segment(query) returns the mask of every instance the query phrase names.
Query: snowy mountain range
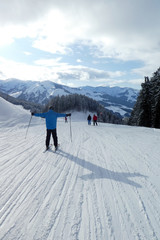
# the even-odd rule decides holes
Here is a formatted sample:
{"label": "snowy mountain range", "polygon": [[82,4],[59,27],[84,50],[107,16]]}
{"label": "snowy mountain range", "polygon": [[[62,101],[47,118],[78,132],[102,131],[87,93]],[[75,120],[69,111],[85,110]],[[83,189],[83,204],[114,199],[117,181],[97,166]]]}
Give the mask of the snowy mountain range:
{"label": "snowy mountain range", "polygon": [[76,88],[72,88],[64,85],[59,84],[49,81],[37,82],[39,81],[24,81],[16,79],[9,79],[5,80],[0,80],[0,91],[14,97],[36,103],[42,104],[46,104],[51,97],[59,95],[59,96],[71,94],[75,94],[75,93],[84,95],[93,99],[97,101],[103,105],[109,110],[122,116],[129,116],[136,101],[139,91],[135,89],[130,88],[110,87],[92,87],[88,86]]}

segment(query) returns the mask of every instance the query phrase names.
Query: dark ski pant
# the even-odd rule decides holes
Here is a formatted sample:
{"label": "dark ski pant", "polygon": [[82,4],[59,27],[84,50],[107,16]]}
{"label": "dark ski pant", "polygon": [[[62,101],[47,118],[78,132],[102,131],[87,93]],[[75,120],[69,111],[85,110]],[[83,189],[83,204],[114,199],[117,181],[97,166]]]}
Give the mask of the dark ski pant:
{"label": "dark ski pant", "polygon": [[88,125],[91,125],[91,120],[88,120]]}
{"label": "dark ski pant", "polygon": [[93,123],[94,127],[96,125],[98,125],[97,122],[97,120],[94,120]]}
{"label": "dark ski pant", "polygon": [[49,147],[50,139],[52,133],[53,140],[54,142],[54,146],[57,147],[58,143],[57,132],[56,134],[56,129],[47,129],[46,142],[46,147]]}

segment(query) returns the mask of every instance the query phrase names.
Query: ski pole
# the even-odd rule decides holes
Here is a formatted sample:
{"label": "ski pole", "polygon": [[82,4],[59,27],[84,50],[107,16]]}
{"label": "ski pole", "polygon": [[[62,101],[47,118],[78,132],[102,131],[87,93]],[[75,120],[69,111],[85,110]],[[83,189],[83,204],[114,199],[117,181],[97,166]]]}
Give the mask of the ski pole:
{"label": "ski pole", "polygon": [[72,143],[72,135],[71,122],[71,115],[70,118],[70,137]]}
{"label": "ski pole", "polygon": [[25,139],[26,139],[29,127],[31,122],[32,116],[33,115],[31,115],[28,126],[26,132]]}

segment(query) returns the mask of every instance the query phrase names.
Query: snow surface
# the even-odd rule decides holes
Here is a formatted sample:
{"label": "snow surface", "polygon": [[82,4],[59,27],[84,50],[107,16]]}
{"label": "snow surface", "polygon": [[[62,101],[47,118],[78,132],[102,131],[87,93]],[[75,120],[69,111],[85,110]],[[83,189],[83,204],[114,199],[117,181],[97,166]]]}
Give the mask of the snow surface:
{"label": "snow surface", "polygon": [[122,110],[127,108],[128,109],[131,109],[132,111],[132,109],[128,107],[128,108],[126,106],[121,105],[122,108],[123,106],[123,109],[119,108],[121,107],[110,105],[112,106],[107,106],[107,109],[112,111],[116,113],[118,113],[122,116],[124,116],[126,113],[126,111]]}
{"label": "snow surface", "polygon": [[19,105],[14,105],[8,102],[1,97],[0,98],[0,127],[7,126],[7,127],[14,126],[16,125],[14,124],[20,124],[18,125],[26,124],[26,122],[30,116],[30,112],[23,109],[23,107]]}
{"label": "snow surface", "polygon": [[[73,114],[75,121],[65,123],[63,119],[59,119],[57,129],[60,148],[56,154],[53,150],[43,153],[45,146],[45,121],[33,116],[26,140],[25,136],[30,116],[29,112],[11,104],[0,98],[0,240],[103,240],[160,240],[160,159],[160,130],[138,127],[133,127],[100,123],[98,126],[88,126],[85,113],[79,115],[76,122],[76,114]],[[72,132],[72,141],[71,143],[70,128]]]}

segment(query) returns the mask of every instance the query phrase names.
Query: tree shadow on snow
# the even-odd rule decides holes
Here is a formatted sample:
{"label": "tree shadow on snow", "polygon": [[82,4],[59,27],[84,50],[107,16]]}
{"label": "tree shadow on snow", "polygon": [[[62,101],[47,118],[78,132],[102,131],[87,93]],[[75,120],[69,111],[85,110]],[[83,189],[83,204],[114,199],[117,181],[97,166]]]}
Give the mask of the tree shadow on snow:
{"label": "tree shadow on snow", "polygon": [[129,179],[129,178],[140,177],[146,178],[148,177],[139,173],[120,172],[115,172],[104,168],[95,164],[79,158],[63,151],[61,150],[59,150],[59,154],[68,159],[74,162],[84,168],[92,172],[90,173],[82,176],[80,177],[84,180],[93,179],[108,179],[127,184],[131,185],[137,188],[142,188],[142,186],[134,181]]}

